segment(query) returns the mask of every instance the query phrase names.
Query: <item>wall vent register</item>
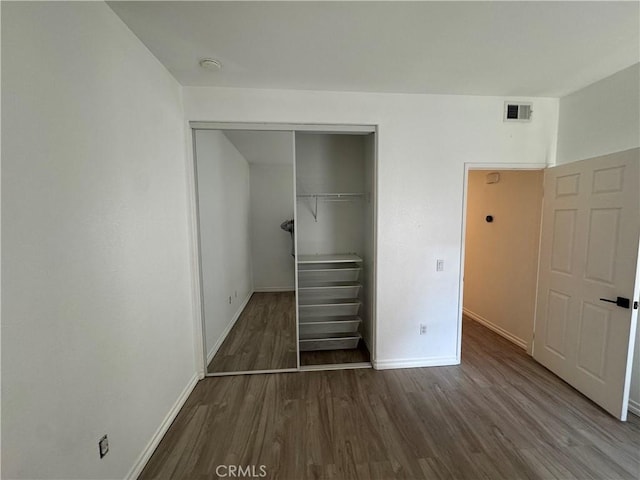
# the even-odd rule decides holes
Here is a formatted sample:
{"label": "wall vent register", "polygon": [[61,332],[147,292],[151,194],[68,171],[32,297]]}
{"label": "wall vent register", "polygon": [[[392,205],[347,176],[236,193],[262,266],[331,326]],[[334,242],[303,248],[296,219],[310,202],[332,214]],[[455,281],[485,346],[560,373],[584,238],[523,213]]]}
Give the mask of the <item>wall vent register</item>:
{"label": "wall vent register", "polygon": [[504,122],[530,122],[531,120],[533,110],[532,109],[532,103],[524,102],[505,102],[504,113]]}

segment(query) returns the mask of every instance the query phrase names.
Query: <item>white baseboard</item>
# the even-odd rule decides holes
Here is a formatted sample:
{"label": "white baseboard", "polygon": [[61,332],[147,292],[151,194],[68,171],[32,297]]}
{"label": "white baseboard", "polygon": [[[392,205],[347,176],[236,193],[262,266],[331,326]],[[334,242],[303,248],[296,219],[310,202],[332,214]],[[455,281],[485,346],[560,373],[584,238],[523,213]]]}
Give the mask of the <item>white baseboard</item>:
{"label": "white baseboard", "polygon": [[247,305],[250,299],[254,292],[254,290],[251,290],[234,315],[232,319],[226,327],[216,342],[212,347],[207,354],[207,361],[206,363],[207,367],[228,335],[231,330],[237,321]]}
{"label": "white baseboard", "polygon": [[460,364],[460,360],[456,357],[427,357],[423,358],[396,359],[386,360],[375,360],[373,364],[375,370],[393,369],[408,368],[431,367],[456,365]]}
{"label": "white baseboard", "polygon": [[125,478],[133,480],[138,478],[147,463],[179,412],[199,380],[197,372],[195,373],[186,386],[164,419],[161,424],[148,443]]}
{"label": "white baseboard", "polygon": [[635,401],[631,399],[629,399],[628,406],[628,411],[636,415],[636,416],[640,416],[640,402]]}
{"label": "white baseboard", "polygon": [[463,307],[463,312],[466,316],[488,328],[504,338],[510,341],[521,348],[527,351],[527,342],[524,340],[512,334],[501,327],[493,323],[481,316]]}
{"label": "white baseboard", "polygon": [[258,293],[285,292],[291,292],[295,291],[295,287],[293,286],[287,286],[283,287],[260,287],[254,288],[254,292]]}

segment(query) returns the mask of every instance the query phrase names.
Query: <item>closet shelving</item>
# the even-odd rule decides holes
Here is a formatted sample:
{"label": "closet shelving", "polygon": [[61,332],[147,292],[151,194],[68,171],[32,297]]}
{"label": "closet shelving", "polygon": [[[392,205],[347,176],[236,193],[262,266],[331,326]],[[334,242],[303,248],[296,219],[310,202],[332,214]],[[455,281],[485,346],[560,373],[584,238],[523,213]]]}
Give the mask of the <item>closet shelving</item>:
{"label": "closet shelving", "polygon": [[311,212],[315,222],[317,222],[318,210],[318,200],[321,200],[331,202],[343,202],[354,201],[365,197],[365,194],[361,193],[352,193],[346,192],[344,193],[324,193],[302,194],[297,195],[297,199],[309,198],[312,202],[312,208]]}
{"label": "closet shelving", "polygon": [[338,254],[334,255],[302,255],[298,256],[299,333],[300,351],[348,349],[357,348],[361,337],[359,330],[362,320],[358,315],[361,305],[359,296],[362,285],[358,282],[362,268],[362,258],[353,254]]}

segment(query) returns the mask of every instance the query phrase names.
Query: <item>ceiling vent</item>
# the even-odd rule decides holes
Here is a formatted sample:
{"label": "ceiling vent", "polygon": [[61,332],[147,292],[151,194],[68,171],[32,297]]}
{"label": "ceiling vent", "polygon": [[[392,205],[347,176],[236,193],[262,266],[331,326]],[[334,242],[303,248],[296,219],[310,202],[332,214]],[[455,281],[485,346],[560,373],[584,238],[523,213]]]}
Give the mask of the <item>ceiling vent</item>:
{"label": "ceiling vent", "polygon": [[504,122],[530,122],[532,113],[532,103],[528,102],[518,102],[520,103],[506,101],[504,109]]}

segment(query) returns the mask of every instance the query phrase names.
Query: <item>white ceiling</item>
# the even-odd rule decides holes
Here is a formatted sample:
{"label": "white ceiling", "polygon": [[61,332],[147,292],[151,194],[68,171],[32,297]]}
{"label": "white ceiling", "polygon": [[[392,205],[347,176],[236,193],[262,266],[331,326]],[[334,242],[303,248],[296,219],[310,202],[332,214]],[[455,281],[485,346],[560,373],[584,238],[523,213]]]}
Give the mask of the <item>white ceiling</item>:
{"label": "white ceiling", "polygon": [[291,132],[266,131],[236,130],[225,130],[223,132],[249,164],[254,164],[271,165],[280,164],[293,165],[293,136]]}
{"label": "white ceiling", "polygon": [[[183,2],[109,2],[111,7],[183,85],[351,91],[532,96],[563,96],[640,61],[639,2],[451,2]],[[198,66],[198,59],[211,56],[224,64],[221,72],[206,72]]]}

